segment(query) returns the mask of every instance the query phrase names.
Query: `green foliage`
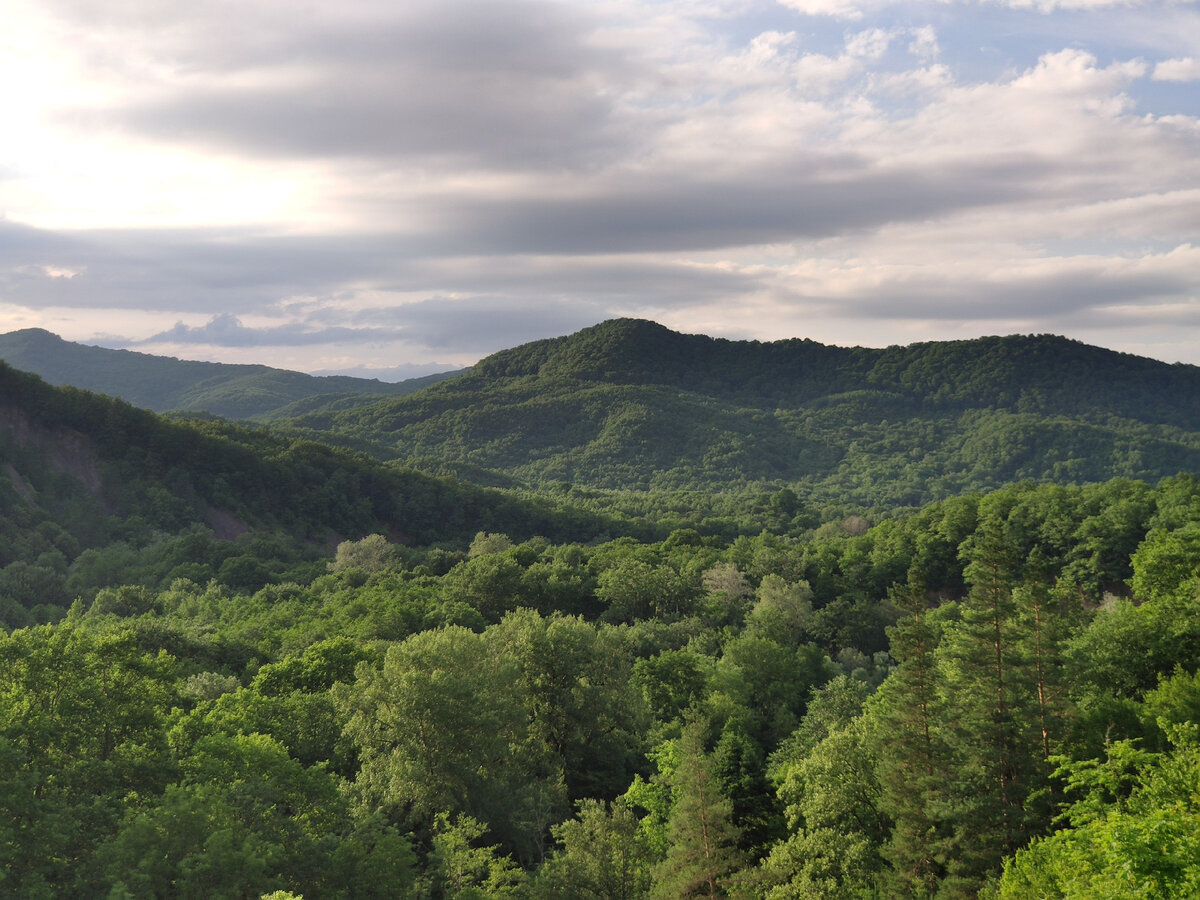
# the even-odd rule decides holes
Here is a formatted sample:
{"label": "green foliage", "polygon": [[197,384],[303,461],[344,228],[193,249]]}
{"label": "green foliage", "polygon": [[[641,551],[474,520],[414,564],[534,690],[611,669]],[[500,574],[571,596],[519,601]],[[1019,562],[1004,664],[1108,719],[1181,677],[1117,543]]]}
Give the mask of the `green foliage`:
{"label": "green foliage", "polygon": [[285,888],[307,894],[353,895],[353,888],[372,890],[381,875],[393,879],[397,891],[413,884],[413,855],[406,842],[374,822],[354,826],[334,777],[318,768],[304,768],[270,737],[255,735],[212,735],[199,741],[184,760],[182,781],[169,787],[160,802],[144,812],[131,814],[122,830],[98,854],[98,861],[110,882],[137,895],[205,897],[238,896]]}
{"label": "green foliage", "polygon": [[706,696],[711,660],[693,651],[666,649],[651,657],[639,659],[634,663],[633,682],[640,691],[654,718],[659,722],[667,723],[681,719],[685,711],[699,704]]}
{"label": "green foliage", "polygon": [[651,885],[651,868],[657,859],[644,834],[635,815],[622,799],[609,805],[597,800],[581,800],[576,818],[553,827],[552,831],[559,847],[540,868],[532,892],[534,897],[561,900],[634,900],[648,896]]}
{"label": "green foliage", "polygon": [[382,457],[456,464],[463,478],[482,468],[543,490],[565,484],[612,490],[696,491],[743,490],[760,526],[799,534],[817,524],[810,509],[835,502],[893,509],[1022,480],[1085,483],[1120,476],[1151,480],[1200,467],[1197,370],[1118,354],[1052,336],[1017,336],[878,349],[825,347],[810,341],[734,342],[674,333],[648,322],[617,319],[560,339],[540,341],[495,354],[459,378],[378,405],[316,411],[293,421],[298,428],[322,431]]}
{"label": "green foliage", "polygon": [[[54,387],[0,364],[0,397],[6,404],[0,427],[0,461],[9,473],[0,483],[0,613],[11,626],[58,619],[76,596],[90,600],[102,588],[138,583],[160,591],[181,577],[203,584],[214,579],[233,591],[249,594],[272,582],[312,580],[321,546],[333,536],[386,532],[412,545],[454,540],[464,547],[481,524],[524,538],[539,532],[562,539],[606,536],[615,521],[545,500],[526,499],[388,467],[351,452],[211,421],[169,421],[110,398]],[[400,559],[369,537],[348,543],[340,566],[380,572]]]}
{"label": "green foliage", "polygon": [[476,846],[487,831],[481,823],[469,816],[458,816],[452,821],[444,814],[439,814],[435,821],[430,860],[432,888],[435,895],[456,900],[483,900],[487,898],[519,896],[525,875],[496,845]]}
{"label": "green foliage", "polygon": [[164,734],[164,720],[174,687],[174,668],[165,655],[142,654],[128,629],[94,632],[66,624],[17,631],[0,640],[0,752],[6,759],[4,790],[0,794],[6,824],[0,827],[0,853],[6,856],[4,891],[11,894],[75,893],[87,884],[90,854],[118,826],[128,798],[159,792],[171,778],[172,769]]}
{"label": "green foliage", "polygon": [[439,812],[468,815],[479,820],[506,845],[526,857],[536,854],[547,821],[542,821],[561,801],[560,775],[544,746],[532,740],[519,682],[520,670],[515,659],[494,655],[484,637],[456,626],[420,633],[388,649],[381,671],[362,667],[355,685],[334,689],[340,708],[349,719],[345,731],[362,758],[356,789],[364,804],[383,809],[411,827],[426,827]]}
{"label": "green foliage", "polygon": [[522,565],[509,554],[490,553],[475,556],[461,563],[449,572],[443,580],[443,593],[448,601],[464,604],[476,610],[485,620],[496,622],[507,612],[519,606],[522,589]]}
{"label": "green foliage", "polygon": [[[12,623],[65,615],[58,625],[19,629],[0,639],[0,894],[19,896],[258,896],[280,891],[306,896],[365,896],[387,888],[403,896],[975,896],[1001,884],[1010,896],[1084,892],[1080,872],[1114,896],[1184,894],[1193,887],[1194,724],[1200,709],[1195,517],[1200,511],[1200,480],[1180,476],[1155,487],[1123,480],[1079,487],[1020,484],[890,517],[844,509],[804,533],[745,532],[749,519],[566,544],[480,519],[460,522],[453,544],[421,549],[373,536],[303,549],[289,524],[223,541],[201,526],[170,533],[143,516],[115,517],[87,541],[41,513],[75,509],[66,484],[13,443],[41,512],[1,478],[1,579]],[[297,495],[350,458],[243,435],[235,439],[281,448],[312,469],[295,483]],[[753,507],[794,527],[809,500],[761,491]],[[683,516],[689,506],[675,496],[660,509]],[[179,512],[158,495],[160,524]],[[32,576],[67,592],[54,600]],[[371,514],[360,493],[347,509]]]}
{"label": "green foliage", "polygon": [[783,833],[783,817],[768,784],[766,773],[766,760],[762,747],[747,732],[743,723],[736,718],[726,723],[712,752],[713,771],[731,805],[730,814],[732,823],[741,834],[737,846],[751,857],[759,856]]}
{"label": "green foliage", "polygon": [[527,714],[529,738],[536,747],[535,754],[557,763],[570,797],[612,797],[628,784],[640,754],[645,719],[639,697],[630,685],[631,666],[626,637],[623,631],[557,615],[545,619],[533,610],[517,610],[483,635],[495,654],[515,661],[517,668],[517,681]]}
{"label": "green foliage", "polygon": [[1171,598],[1188,599],[1196,594],[1195,582],[1200,572],[1200,521],[1194,521],[1170,531],[1153,530],[1137,549],[1131,560],[1133,568],[1132,586],[1135,594],[1140,599],[1162,601]]}
{"label": "green foliage", "polygon": [[1177,663],[1194,669],[1200,661],[1200,598],[1193,594],[1167,597],[1137,605],[1128,599],[1117,600],[1101,609],[1089,626],[1073,640],[1070,650],[1082,672],[1081,679],[1098,691],[1135,699],[1154,687],[1160,674],[1171,671]]}
{"label": "green foliage", "polygon": [[1068,789],[1085,792],[1066,813],[1072,827],[1034,842],[1006,864],[998,895],[1003,898],[1032,897],[1127,897],[1168,898],[1193,896],[1200,892],[1200,752],[1195,725],[1167,726],[1175,747],[1163,755],[1136,751],[1126,742],[1111,746],[1107,759],[1065,767]]}
{"label": "green foliage", "polygon": [[906,586],[897,589],[893,597],[905,614],[891,631],[892,653],[899,665],[882,687],[871,713],[879,719],[879,726],[870,733],[876,738],[877,774],[881,789],[881,808],[895,823],[882,851],[892,866],[891,878],[900,892],[919,896],[931,894],[945,873],[944,845],[950,832],[940,813],[951,768],[950,752],[940,730],[945,701],[936,655],[942,634],[942,618],[927,608],[926,585],[919,571],[913,571]]}
{"label": "green foliage", "polygon": [[868,733],[877,721],[860,716],[843,725],[836,726],[808,750],[776,765],[780,801],[785,802],[789,834],[773,847],[762,865],[768,898],[813,898],[867,895],[884,865],[881,849],[893,825],[884,812],[874,750],[877,739]]}
{"label": "green foliage", "polygon": [[371,534],[357,541],[343,541],[338,545],[334,560],[328,565],[331,572],[343,572],[354,569],[370,574],[385,571],[394,566],[398,561],[397,548],[390,544],[384,536],[379,534]]}
{"label": "green foliage", "polygon": [[813,614],[812,602],[814,593],[806,582],[788,584],[781,576],[771,573],[763,577],[757,592],[757,600],[747,616],[747,629],[752,634],[766,638],[781,644],[797,647],[810,632]]}
{"label": "green foliage", "polygon": [[378,663],[381,655],[376,651],[361,646],[344,635],[310,645],[302,654],[290,656],[278,662],[261,667],[253,680],[253,688],[265,696],[275,696],[294,691],[313,693],[329,690],[334,684],[353,682],[357,665],[364,662]]}
{"label": "green foliage", "polygon": [[738,848],[740,833],[733,821],[732,807],[713,769],[713,762],[704,749],[704,726],[696,721],[685,727],[677,745],[677,762],[669,777],[673,800],[667,822],[667,856],[654,867],[652,896],[667,898],[727,896],[743,860]]}
{"label": "green foliage", "polygon": [[599,577],[596,593],[598,599],[608,607],[605,618],[614,622],[630,622],[638,619],[679,617],[689,612],[696,592],[696,585],[669,566],[662,564],[655,565],[635,558],[627,557],[614,566],[605,570]]}
{"label": "green foliage", "polygon": [[1179,727],[1189,723],[1200,723],[1200,671],[1189,673],[1177,665],[1172,674],[1160,676],[1159,686],[1146,694],[1142,706],[1142,716],[1147,724],[1154,724],[1156,732],[1167,726]]}

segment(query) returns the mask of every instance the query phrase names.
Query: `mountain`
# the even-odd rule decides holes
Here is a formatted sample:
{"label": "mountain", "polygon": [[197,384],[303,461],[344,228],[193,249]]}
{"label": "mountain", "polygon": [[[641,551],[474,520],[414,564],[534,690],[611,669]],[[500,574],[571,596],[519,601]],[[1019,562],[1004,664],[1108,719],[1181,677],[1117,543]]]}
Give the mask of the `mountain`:
{"label": "mountain", "polygon": [[67,385],[113,396],[152,411],[203,411],[227,418],[242,419],[264,416],[290,404],[319,396],[339,395],[351,402],[365,397],[402,396],[456,374],[451,372],[393,383],[343,376],[315,376],[258,365],[240,365],[181,360],[124,350],[114,350],[68,342],[43,329],[28,329],[0,335],[0,358],[16,369],[31,372],[55,385]]}
{"label": "mountain", "polygon": [[170,420],[114,398],[47,384],[37,377],[0,363],[0,622],[27,622],[27,614],[11,607],[57,606],[56,618],[70,600],[109,585],[140,584],[164,590],[178,576],[203,584],[212,579],[239,590],[254,590],[271,580],[309,580],[325,566],[317,557],[341,541],[381,532],[396,542],[419,547],[439,542],[464,548],[478,531],[504,532],[522,540],[539,534],[557,540],[591,540],[639,530],[622,526],[604,516],[398,468],[338,449],[224,422]]}
{"label": "mountain", "polygon": [[815,500],[875,506],[908,505],[1021,480],[1083,483],[1123,476],[1150,480],[1200,468],[1200,369],[1121,354],[1052,335],[994,337],[874,349],[826,346],[809,340],[733,341],[673,332],[652,322],[621,318],[561,338],[538,341],[491,355],[458,378],[411,394],[349,409],[316,402],[286,424],[387,458],[497,471],[536,487],[565,483],[610,489],[730,490],[784,484]]}

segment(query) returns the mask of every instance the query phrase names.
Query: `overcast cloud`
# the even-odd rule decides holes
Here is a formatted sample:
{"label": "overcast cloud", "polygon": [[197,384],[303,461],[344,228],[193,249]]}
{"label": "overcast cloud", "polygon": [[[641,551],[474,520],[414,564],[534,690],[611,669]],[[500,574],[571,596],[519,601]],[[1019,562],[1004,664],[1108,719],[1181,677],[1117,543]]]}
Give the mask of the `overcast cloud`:
{"label": "overcast cloud", "polygon": [[1200,9],[1188,0],[1021,0],[920,3],[867,0],[449,0],[436,4],[371,0],[254,0],[9,0],[0,48],[0,331],[41,326],[74,340],[200,359],[263,363],[308,371],[420,370],[421,364],[467,365],[489,352],[623,315],[650,317],[678,330],[767,340],[790,337],[873,345],[1017,332],[1051,332],[1170,361],[1200,362]]}

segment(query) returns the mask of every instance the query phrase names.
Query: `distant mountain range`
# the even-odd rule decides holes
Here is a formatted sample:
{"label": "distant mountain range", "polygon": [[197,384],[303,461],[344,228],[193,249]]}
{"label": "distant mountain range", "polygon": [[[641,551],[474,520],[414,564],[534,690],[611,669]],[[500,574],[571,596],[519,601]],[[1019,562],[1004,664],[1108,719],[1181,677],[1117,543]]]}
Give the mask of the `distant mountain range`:
{"label": "distant mountain range", "polygon": [[136,406],[158,412],[174,411],[205,412],[235,420],[269,415],[293,403],[318,396],[348,400],[405,395],[458,373],[451,372],[391,383],[345,376],[316,376],[258,365],[242,365],[182,360],[123,350],[115,350],[69,342],[43,329],[27,329],[0,335],[0,358],[16,369],[34,373],[54,385],[67,385],[123,399]]}
{"label": "distant mountain range", "polygon": [[51,380],[112,394],[151,409],[201,410],[228,417],[253,417],[287,433],[364,451],[378,458],[486,484],[565,489],[768,492],[787,487],[815,506],[899,507],[1025,480],[1081,484],[1125,477],[1153,481],[1181,471],[1200,472],[1200,368],[1121,354],[1051,335],[995,337],[874,349],[833,347],[802,339],[763,343],[676,333],[652,322],[620,318],[562,338],[538,341],[494,354],[454,377],[419,379],[395,385],[353,378],[320,378],[261,367],[188,362],[69,344],[45,332],[25,331],[0,337],[0,355]]}
{"label": "distant mountain range", "polygon": [[562,338],[538,341],[488,356],[462,376],[409,395],[348,409],[313,401],[287,425],[389,458],[467,474],[493,469],[534,487],[568,483],[604,488],[715,490],[787,485],[824,504],[908,505],[1021,480],[1091,482],[1122,476],[1152,480],[1181,471],[1200,471],[1200,369],[1113,352],[1056,336],[1010,336],[873,349],[833,347],[802,339],[763,343],[678,334],[652,322],[622,318]]}

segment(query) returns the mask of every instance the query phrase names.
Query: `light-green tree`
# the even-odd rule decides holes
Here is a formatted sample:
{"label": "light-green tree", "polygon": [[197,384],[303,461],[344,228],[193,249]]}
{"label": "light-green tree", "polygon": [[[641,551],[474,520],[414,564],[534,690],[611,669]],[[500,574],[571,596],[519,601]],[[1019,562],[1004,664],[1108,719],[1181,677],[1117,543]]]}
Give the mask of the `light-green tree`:
{"label": "light-green tree", "polygon": [[480,900],[520,896],[526,880],[524,872],[496,844],[483,844],[482,840],[487,833],[486,827],[472,816],[462,815],[452,818],[442,812],[435,817],[430,858],[429,890],[432,896],[455,900]]}
{"label": "light-green tree", "polygon": [[778,773],[780,798],[786,805],[789,835],[774,846],[762,865],[764,894],[773,900],[873,896],[877,877],[885,866],[882,850],[892,824],[883,810],[874,752],[879,740],[869,732],[879,724],[874,716],[859,716],[848,723],[835,725],[809,752],[783,765]]}
{"label": "light-green tree", "polygon": [[343,541],[337,546],[334,560],[329,563],[329,570],[333,572],[342,572],[357,570],[370,574],[386,571],[396,565],[399,560],[397,549],[382,534],[372,534],[356,541]]}
{"label": "light-green tree", "polygon": [[355,821],[336,777],[319,767],[303,768],[277,741],[262,735],[215,735],[202,738],[181,761],[182,778],[156,800],[130,812],[120,832],[96,852],[98,866],[107,882],[135,896],[175,896],[189,898],[250,895],[284,889],[315,895],[349,896],[385,881],[399,891],[413,885],[415,857],[407,841],[373,817]]}
{"label": "light-green tree", "polygon": [[1166,754],[1152,754],[1137,750],[1130,741],[1111,744],[1106,759],[1065,764],[1061,772],[1067,777],[1067,791],[1083,794],[1066,813],[1071,826],[1049,837],[1038,839],[1007,862],[997,895],[1003,900],[1033,897],[1089,898],[1096,897],[1142,897],[1158,900],[1200,896],[1200,730],[1194,724],[1177,725],[1163,723],[1174,747]]}
{"label": "light-green tree", "polygon": [[633,812],[623,800],[619,799],[609,806],[598,800],[580,801],[577,817],[555,826],[552,830],[559,847],[539,870],[533,892],[535,898],[550,900],[634,900],[648,896],[651,884],[651,870],[658,857],[650,845]]}
{"label": "light-green tree", "polygon": [[772,573],[764,576],[757,590],[757,600],[747,616],[747,630],[750,634],[770,639],[787,646],[799,647],[805,638],[813,613],[812,601],[813,593],[806,581],[790,584],[778,575]]}
{"label": "light-green tree", "polygon": [[346,735],[358,750],[361,764],[354,791],[371,808],[381,808],[411,826],[427,828],[438,813],[473,815],[508,847],[532,859],[537,857],[545,824],[529,811],[556,793],[560,775],[531,736],[518,665],[511,657],[495,653],[484,636],[456,626],[417,634],[388,649],[381,671],[361,665],[355,686],[336,685],[334,695],[347,718]]}
{"label": "light-green tree", "polygon": [[0,857],[8,856],[0,891],[14,896],[67,895],[84,891],[92,851],[117,829],[128,806],[126,798],[160,793],[175,774],[166,741],[166,713],[174,698],[175,665],[167,655],[142,652],[132,629],[92,629],[70,622],[17,631],[0,638],[0,751],[6,763],[0,800]]}
{"label": "light-green tree", "polygon": [[556,615],[545,617],[533,610],[522,609],[509,613],[499,624],[486,630],[485,639],[495,655],[513,661],[528,720],[528,736],[537,746],[529,749],[529,758],[543,759],[560,770],[570,794],[575,797],[613,796],[629,783],[641,751],[641,735],[645,722],[643,699],[630,684],[630,655],[622,629],[591,624],[579,618]]}

